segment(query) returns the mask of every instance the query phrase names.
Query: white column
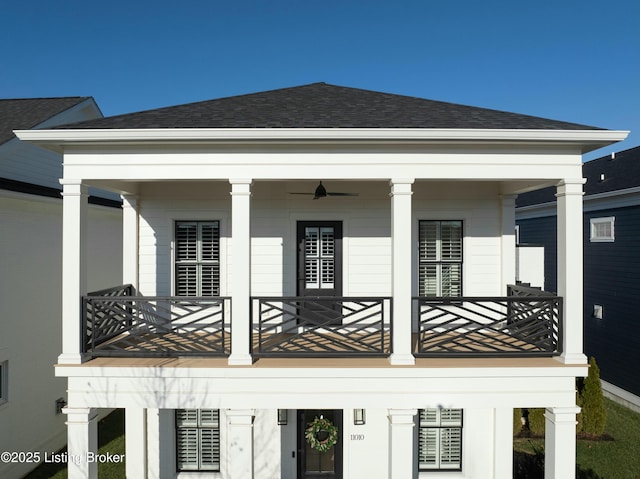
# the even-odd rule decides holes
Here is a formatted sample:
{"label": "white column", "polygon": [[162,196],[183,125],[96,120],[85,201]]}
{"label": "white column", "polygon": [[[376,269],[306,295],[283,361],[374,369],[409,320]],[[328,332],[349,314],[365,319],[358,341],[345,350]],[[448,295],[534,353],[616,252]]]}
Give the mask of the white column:
{"label": "white column", "polygon": [[97,478],[97,461],[89,461],[88,454],[96,454],[97,450],[98,442],[96,410],[91,408],[74,408],[68,407],[63,409],[63,413],[67,415],[67,441],[68,463],[68,479],[88,479]]}
{"label": "white column", "polygon": [[513,474],[513,408],[496,408],[494,411],[494,429],[495,433],[494,444],[494,470],[493,479],[511,479]]}
{"label": "white column", "polygon": [[502,294],[506,294],[506,287],[510,284],[515,284],[516,278],[516,253],[515,230],[515,205],[516,195],[501,195],[501,215],[502,223],[501,242],[502,284]]}
{"label": "white column", "polygon": [[134,195],[122,195],[123,207],[123,284],[132,284],[137,290],[138,284],[138,256],[139,234],[138,203],[138,198]]}
{"label": "white column", "polygon": [[545,479],[561,479],[574,478],[576,471],[576,415],[581,409],[577,407],[566,407],[562,408],[547,408],[545,414]]}
{"label": "white column", "polygon": [[127,407],[125,411],[126,463],[126,476],[129,478],[134,478],[147,479],[147,424],[146,409]]}
{"label": "white column", "polygon": [[393,322],[393,351],[389,360],[392,365],[412,365],[416,362],[411,350],[412,318],[412,209],[411,199],[413,179],[392,179],[390,183],[391,189],[391,202],[392,270]]}
{"label": "white column", "polygon": [[417,409],[388,409],[389,429],[389,479],[402,478],[410,478],[414,477],[413,471],[415,462],[414,437],[415,417],[417,413]]}
{"label": "white column", "polygon": [[251,281],[250,272],[250,211],[251,179],[230,179],[232,200],[232,226],[231,231],[232,235],[231,288],[231,354],[228,360],[228,365],[252,365],[252,358],[250,352],[251,316],[250,315],[250,285]]}
{"label": "white column", "polygon": [[254,474],[253,459],[253,422],[255,414],[255,409],[248,409],[238,410],[230,409],[226,411],[228,423],[227,438],[227,476],[231,478],[241,478],[252,479]]}
{"label": "white column", "polygon": [[81,297],[87,293],[86,270],[87,213],[88,197],[88,188],[79,180],[71,180],[63,179],[59,181],[63,187],[63,237],[62,260],[62,320],[63,324],[62,345],[62,352],[58,359],[59,364],[77,364],[82,363],[84,359],[80,349],[81,333],[80,320],[82,315],[81,304]]}
{"label": "white column", "polygon": [[583,352],[583,234],[582,191],[583,179],[579,178],[574,180],[566,180],[557,185],[557,225],[558,293],[563,299],[563,351],[561,359],[566,364],[586,364],[587,360]]}

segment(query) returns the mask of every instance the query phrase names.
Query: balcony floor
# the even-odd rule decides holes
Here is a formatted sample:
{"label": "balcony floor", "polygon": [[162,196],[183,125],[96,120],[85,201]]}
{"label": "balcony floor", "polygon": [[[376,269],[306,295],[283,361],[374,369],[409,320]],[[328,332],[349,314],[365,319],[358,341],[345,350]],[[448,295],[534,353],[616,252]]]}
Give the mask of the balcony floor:
{"label": "balcony floor", "polygon": [[[106,356],[115,357],[153,356],[163,358],[207,355],[211,357],[220,356],[222,361],[226,361],[226,355],[220,351],[223,343],[225,351],[230,351],[231,336],[227,333],[223,339],[219,332],[213,333],[194,332],[187,334],[180,334],[173,332],[162,334],[154,333],[131,334],[125,333],[121,334],[101,344],[94,357]],[[331,356],[347,356],[345,360],[352,361],[351,355],[355,356],[378,351],[391,351],[388,334],[382,340],[375,335],[350,336],[350,340],[347,344],[341,335],[326,333],[322,334],[313,331],[305,335],[283,334],[263,335],[262,342],[263,351],[269,351],[273,354],[296,355],[296,359],[301,359],[300,355],[318,356],[318,360],[325,361]],[[468,353],[499,355],[515,352],[537,352],[541,351],[535,345],[506,334],[494,331],[474,331],[463,335],[444,333],[430,336],[427,340],[423,339],[423,351],[432,352],[441,355],[452,355]],[[418,334],[412,334],[412,352],[418,353]],[[258,336],[253,335],[253,351],[258,351]],[[370,355],[388,356],[388,352]]]}

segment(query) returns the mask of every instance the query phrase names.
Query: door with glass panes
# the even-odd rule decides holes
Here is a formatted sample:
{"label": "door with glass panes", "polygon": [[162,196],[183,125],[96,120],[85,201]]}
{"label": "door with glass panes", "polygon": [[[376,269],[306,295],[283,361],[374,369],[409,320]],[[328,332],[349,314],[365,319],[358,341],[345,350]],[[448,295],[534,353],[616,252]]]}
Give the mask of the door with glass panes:
{"label": "door with glass panes", "polygon": [[298,296],[303,297],[299,304],[298,316],[301,323],[326,324],[334,324],[340,321],[340,302],[332,299],[342,297],[342,221],[299,221],[297,225],[298,257],[298,267],[297,288]]}

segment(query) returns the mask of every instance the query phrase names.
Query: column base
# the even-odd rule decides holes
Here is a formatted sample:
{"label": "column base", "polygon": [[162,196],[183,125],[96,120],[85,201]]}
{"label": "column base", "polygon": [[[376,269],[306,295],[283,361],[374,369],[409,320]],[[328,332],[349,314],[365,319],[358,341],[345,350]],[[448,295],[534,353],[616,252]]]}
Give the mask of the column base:
{"label": "column base", "polygon": [[231,354],[228,358],[228,365],[233,366],[249,366],[253,364],[253,357],[249,354]]}
{"label": "column base", "polygon": [[87,355],[79,353],[63,353],[58,356],[57,363],[60,364],[81,364],[90,360],[91,358]]}
{"label": "column base", "polygon": [[588,361],[587,357],[581,353],[570,353],[566,354],[563,354],[556,359],[565,364],[587,365]]}
{"label": "column base", "polygon": [[391,365],[415,365],[415,357],[411,354],[390,354],[389,361]]}

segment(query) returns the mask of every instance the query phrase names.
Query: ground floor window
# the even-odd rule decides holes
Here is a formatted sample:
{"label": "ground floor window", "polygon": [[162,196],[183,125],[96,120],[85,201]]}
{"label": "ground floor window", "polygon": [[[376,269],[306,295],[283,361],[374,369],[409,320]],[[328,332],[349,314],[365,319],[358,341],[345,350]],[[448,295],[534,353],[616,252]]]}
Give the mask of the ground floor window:
{"label": "ground floor window", "polygon": [[176,414],[176,459],[178,471],[220,471],[220,434],[219,409],[177,409]]}
{"label": "ground floor window", "polygon": [[419,442],[418,461],[420,470],[460,470],[462,465],[462,422],[463,414],[461,409],[420,409],[419,414]]}

